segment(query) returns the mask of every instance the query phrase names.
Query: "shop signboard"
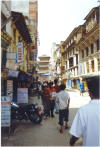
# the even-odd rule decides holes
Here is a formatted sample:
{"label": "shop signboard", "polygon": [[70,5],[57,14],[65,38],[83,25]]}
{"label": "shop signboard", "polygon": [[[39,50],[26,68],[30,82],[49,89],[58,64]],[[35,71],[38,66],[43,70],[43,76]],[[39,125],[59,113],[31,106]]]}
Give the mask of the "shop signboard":
{"label": "shop signboard", "polygon": [[23,61],[23,43],[22,42],[18,42],[17,57],[17,61],[18,65],[22,65]]}
{"label": "shop signboard", "polygon": [[20,103],[28,103],[28,88],[18,88],[17,91],[17,102]]}
{"label": "shop signboard", "polygon": [[[7,60],[6,64],[6,68],[13,70],[17,70],[18,66],[17,64],[10,60]],[[16,61],[16,60],[15,59],[15,61]]]}
{"label": "shop signboard", "polygon": [[10,97],[6,96],[2,96],[1,99],[1,126],[4,127],[10,127],[11,123],[11,104]]}
{"label": "shop signboard", "polygon": [[8,77],[18,77],[19,71],[9,70],[8,75]]}
{"label": "shop signboard", "polygon": [[14,60],[16,63],[16,52],[7,52],[7,60]]}
{"label": "shop signboard", "polygon": [[9,96],[11,101],[12,101],[13,95],[13,81],[11,80],[7,80],[7,96]]}
{"label": "shop signboard", "polygon": [[40,75],[41,77],[50,76],[50,73],[41,73]]}

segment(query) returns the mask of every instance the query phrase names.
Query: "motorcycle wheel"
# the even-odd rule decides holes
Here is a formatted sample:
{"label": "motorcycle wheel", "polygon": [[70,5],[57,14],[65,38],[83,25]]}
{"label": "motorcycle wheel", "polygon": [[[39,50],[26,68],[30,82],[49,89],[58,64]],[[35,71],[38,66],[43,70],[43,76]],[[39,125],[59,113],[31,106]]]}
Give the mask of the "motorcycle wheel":
{"label": "motorcycle wheel", "polygon": [[32,123],[39,124],[40,124],[42,120],[42,116],[38,115],[40,114],[35,113],[31,113],[29,117],[29,119],[30,119]]}

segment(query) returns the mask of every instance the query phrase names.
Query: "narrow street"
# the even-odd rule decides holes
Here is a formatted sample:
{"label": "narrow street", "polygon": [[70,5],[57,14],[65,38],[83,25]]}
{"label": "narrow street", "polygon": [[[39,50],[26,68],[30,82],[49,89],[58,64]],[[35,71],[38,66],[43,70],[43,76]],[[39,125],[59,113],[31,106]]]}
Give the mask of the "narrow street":
{"label": "narrow street", "polygon": [[[32,124],[30,121],[26,121],[18,122],[18,125],[13,135],[10,135],[9,139],[7,136],[2,137],[1,144],[2,142],[2,146],[67,146],[69,145],[69,141],[70,137],[69,130],[65,130],[63,134],[61,134],[59,133],[58,116],[59,115],[55,114],[55,118],[50,118],[43,120],[41,124],[39,125]],[[78,90],[68,90],[69,93],[71,98],[70,107],[69,124],[71,126],[72,121],[76,113],[78,108],[83,105],[88,103],[90,99],[87,93],[84,93],[84,96],[80,96],[80,94]],[[38,100],[37,97],[31,97],[29,101],[29,103],[37,103],[37,102],[41,104],[41,100]],[[77,145],[81,145],[82,143],[81,138],[77,143]]]}

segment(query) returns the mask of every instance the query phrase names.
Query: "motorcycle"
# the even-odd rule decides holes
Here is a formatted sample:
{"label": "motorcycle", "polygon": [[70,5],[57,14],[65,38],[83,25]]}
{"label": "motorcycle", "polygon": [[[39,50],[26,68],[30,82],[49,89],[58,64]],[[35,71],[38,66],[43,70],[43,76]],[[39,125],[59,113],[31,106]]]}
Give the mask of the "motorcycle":
{"label": "motorcycle", "polygon": [[43,116],[42,112],[43,114],[41,107],[40,107],[36,104],[30,104],[22,106],[21,106],[14,102],[11,102],[11,119],[14,120],[14,119],[17,120],[24,120],[22,119],[27,120],[29,120],[33,123],[40,124],[42,120],[42,114]]}

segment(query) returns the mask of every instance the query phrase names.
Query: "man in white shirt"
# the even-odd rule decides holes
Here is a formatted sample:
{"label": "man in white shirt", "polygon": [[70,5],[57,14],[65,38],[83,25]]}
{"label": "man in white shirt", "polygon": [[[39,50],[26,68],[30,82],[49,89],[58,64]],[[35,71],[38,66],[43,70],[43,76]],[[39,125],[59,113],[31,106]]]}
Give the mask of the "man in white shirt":
{"label": "man in white shirt", "polygon": [[63,84],[60,85],[60,90],[61,90],[58,94],[57,92],[56,99],[58,101],[59,105],[59,110],[60,108],[59,113],[59,123],[61,127],[60,129],[60,133],[63,133],[64,129],[64,120],[66,123],[65,128],[67,129],[68,128],[68,124],[69,110],[70,97],[68,93],[66,92],[68,91],[65,91],[66,86]]}
{"label": "man in white shirt", "polygon": [[94,77],[89,77],[86,79],[88,87],[88,91],[91,98],[91,99],[90,103],[80,108],[77,113],[72,124],[70,131],[70,133],[72,136],[70,140],[70,144],[72,147],[81,135],[83,138],[83,146],[100,146],[100,99],[99,90],[100,76],[96,76]]}

